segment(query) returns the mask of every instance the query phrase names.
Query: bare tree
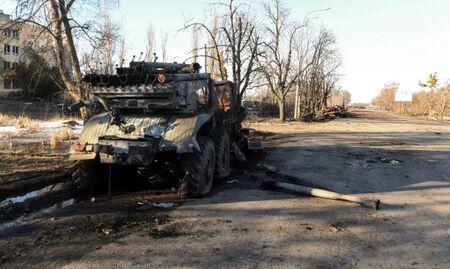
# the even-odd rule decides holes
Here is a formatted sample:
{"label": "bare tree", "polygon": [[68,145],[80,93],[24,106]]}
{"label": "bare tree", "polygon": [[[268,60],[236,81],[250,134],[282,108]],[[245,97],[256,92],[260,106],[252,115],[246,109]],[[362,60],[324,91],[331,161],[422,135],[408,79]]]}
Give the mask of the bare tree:
{"label": "bare tree", "polygon": [[311,55],[308,63],[304,69],[299,69],[301,73],[300,81],[302,85],[302,103],[303,113],[314,113],[319,110],[327,108],[327,101],[331,93],[337,86],[340,77],[337,71],[341,64],[341,60],[336,48],[335,47],[336,41],[334,36],[327,28],[321,28],[321,29],[316,39],[311,46]]}
{"label": "bare tree", "polygon": [[251,14],[251,6],[241,3],[237,5],[235,0],[227,0],[229,2],[214,4],[225,8],[219,14],[213,13],[210,25],[198,22],[185,24],[184,29],[192,28],[196,31],[204,30],[207,34],[209,44],[204,47],[200,48],[198,42],[192,49],[193,53],[193,57],[198,57],[198,51],[205,48],[206,52],[205,55],[207,62],[205,69],[212,74],[215,78],[223,80],[228,78],[226,66],[231,66],[231,74],[233,82],[238,90],[238,101],[241,102],[242,98],[246,91],[252,84],[254,77],[257,72],[256,57],[258,53],[258,46],[260,43],[260,38],[257,34],[255,23]]}
{"label": "bare tree", "polygon": [[424,88],[429,88],[429,93],[430,97],[428,105],[428,116],[431,117],[436,113],[438,100],[438,96],[437,92],[438,88],[438,81],[437,74],[435,73],[431,73],[426,83],[419,82],[419,85]]}
{"label": "bare tree", "polygon": [[149,62],[153,61],[153,56],[155,44],[155,33],[153,25],[150,21],[147,27],[146,38],[146,44],[145,42],[146,48],[146,53],[145,60]]}
{"label": "bare tree", "polygon": [[426,116],[428,113],[429,104],[430,100],[430,93],[423,90],[420,90],[422,91],[413,94],[412,96],[411,111],[412,115],[417,116]]}
{"label": "bare tree", "polygon": [[450,86],[448,82],[440,87],[438,82],[439,80],[436,72],[428,75],[429,77],[426,83],[419,82],[420,87],[429,88],[428,95],[428,116],[431,117],[435,116],[440,119],[443,119],[450,102]]}
{"label": "bare tree", "polygon": [[112,20],[107,6],[101,6],[101,13],[103,21],[102,26],[97,32],[97,37],[94,52],[97,53],[99,58],[102,63],[103,68],[102,72],[109,74],[113,74],[116,60],[117,49],[120,41],[120,37],[119,35],[120,29],[119,25],[115,24]]}
{"label": "bare tree", "polygon": [[260,69],[268,85],[268,87],[273,94],[278,103],[279,109],[279,117],[281,121],[285,121],[286,117],[285,112],[286,96],[296,83],[299,76],[298,67],[294,64],[295,50],[294,46],[298,31],[301,26],[288,21],[289,14],[289,10],[282,5],[280,0],[272,0],[271,2],[264,5],[265,15],[268,23],[264,26],[267,33],[266,41],[262,43],[261,50],[266,53],[262,56],[258,56],[257,61]]}
{"label": "bare tree", "polygon": [[372,102],[374,104],[387,110],[392,111],[395,101],[395,95],[399,87],[399,84],[395,82],[390,82],[392,83],[386,83],[383,88],[380,92],[374,99]]}
{"label": "bare tree", "polygon": [[[222,55],[219,48],[215,49],[215,44],[217,44],[218,36],[218,15],[214,10],[209,27],[210,31],[210,35],[208,37],[208,41],[206,49],[207,58],[206,63],[207,63],[206,70],[211,74],[212,78],[216,79],[220,79],[222,78],[221,74],[222,70],[221,65],[222,61],[217,59]],[[219,66],[219,68],[215,67]]]}
{"label": "bare tree", "polygon": [[198,62],[199,52],[198,53],[199,45],[199,30],[196,26],[192,27],[192,37],[191,41],[192,57],[192,61],[194,62]]}
{"label": "bare tree", "polygon": [[253,77],[257,70],[256,59],[258,55],[258,47],[260,44],[260,38],[256,31],[255,22],[250,19],[250,15],[251,11],[249,5],[244,11],[244,6],[240,5],[235,5],[235,0],[229,0],[227,7],[228,11],[224,17],[225,18],[223,23],[222,30],[224,34],[226,42],[225,44],[232,71],[232,77],[235,87],[239,90],[238,99],[240,102],[247,89],[252,85]]}
{"label": "bare tree", "polygon": [[[82,35],[89,37],[89,31],[95,23],[93,20],[82,21],[83,18],[94,17],[82,12],[77,12],[77,7],[87,5],[86,1],[74,0],[17,0],[15,10],[13,14],[15,23],[23,24],[30,23],[42,29],[41,33],[49,36],[51,40],[55,53],[56,66],[61,76],[61,78],[70,96],[75,100],[79,100],[86,97],[86,92],[82,85],[82,73],[75,43],[75,36]],[[83,109],[82,114],[83,118],[87,118],[87,114]]]}
{"label": "bare tree", "polygon": [[446,85],[442,86],[439,90],[438,93],[437,110],[439,119],[443,120],[445,113],[446,113],[449,106],[450,100],[450,85],[447,81]]}
{"label": "bare tree", "polygon": [[350,104],[351,100],[351,94],[349,91],[341,89],[335,89],[331,92],[330,97],[328,100],[330,106],[337,106],[335,105],[343,106],[347,106]]}
{"label": "bare tree", "polygon": [[168,60],[167,57],[167,51],[168,37],[168,33],[163,31],[161,33],[161,44],[162,61],[165,62]]}
{"label": "bare tree", "polygon": [[119,43],[119,49],[118,58],[119,64],[121,67],[126,58],[126,40],[124,36],[120,38]]}

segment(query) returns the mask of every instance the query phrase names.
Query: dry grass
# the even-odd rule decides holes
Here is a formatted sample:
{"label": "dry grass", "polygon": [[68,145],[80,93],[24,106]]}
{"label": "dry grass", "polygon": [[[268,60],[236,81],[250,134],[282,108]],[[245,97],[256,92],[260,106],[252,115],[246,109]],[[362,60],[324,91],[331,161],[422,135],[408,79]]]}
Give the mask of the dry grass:
{"label": "dry grass", "polygon": [[16,119],[15,123],[15,127],[19,129],[24,128],[25,128],[29,125],[31,121],[28,117],[21,115]]}
{"label": "dry grass", "polygon": [[13,117],[0,113],[0,125],[5,125],[12,124],[14,122]]}
{"label": "dry grass", "polygon": [[18,129],[25,129],[27,132],[32,133],[36,133],[39,129],[39,125],[38,121],[30,119],[29,117],[22,115],[18,117],[8,116],[10,115],[5,115],[0,113],[0,125],[13,125]]}
{"label": "dry grass", "polygon": [[15,138],[20,138],[24,137],[24,132],[9,132],[5,133],[0,133],[0,140],[7,140]]}
{"label": "dry grass", "polygon": [[36,133],[38,131],[39,127],[39,125],[37,121],[30,121],[26,126],[26,131],[28,131],[30,133]]}
{"label": "dry grass", "polygon": [[10,139],[11,139],[12,136],[11,133],[0,133],[0,139],[7,139],[5,140]]}
{"label": "dry grass", "polygon": [[69,140],[73,137],[73,131],[68,128],[62,128],[61,130],[57,132],[51,133],[50,138],[50,145],[52,149],[55,149],[61,142]]}
{"label": "dry grass", "polygon": [[16,120],[15,124],[16,128],[20,129],[24,129],[30,133],[34,133],[38,131],[39,127],[38,121],[32,120],[26,116],[20,115]]}

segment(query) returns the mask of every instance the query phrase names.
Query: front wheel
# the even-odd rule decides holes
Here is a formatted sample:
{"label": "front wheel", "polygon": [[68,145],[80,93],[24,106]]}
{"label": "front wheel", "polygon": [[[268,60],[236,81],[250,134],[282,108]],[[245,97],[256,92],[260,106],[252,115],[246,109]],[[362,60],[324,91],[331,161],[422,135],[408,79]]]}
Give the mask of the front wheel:
{"label": "front wheel", "polygon": [[75,170],[72,175],[72,178],[76,186],[81,189],[92,192],[97,192],[103,190],[107,188],[108,180],[107,182],[108,171],[107,166],[99,162],[97,158],[93,160],[78,160],[75,166]]}
{"label": "front wheel", "polygon": [[197,136],[197,141],[200,147],[200,151],[193,151],[195,152],[180,155],[179,163],[182,169],[182,177],[180,181],[179,191],[178,192],[180,196],[193,197],[199,197],[207,194],[212,190],[215,167],[215,153],[214,144],[210,137]]}

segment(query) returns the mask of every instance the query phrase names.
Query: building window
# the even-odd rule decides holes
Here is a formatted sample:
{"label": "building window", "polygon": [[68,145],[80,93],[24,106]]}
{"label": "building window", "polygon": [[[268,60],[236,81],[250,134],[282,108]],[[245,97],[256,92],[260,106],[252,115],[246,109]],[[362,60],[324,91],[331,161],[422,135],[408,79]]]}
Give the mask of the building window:
{"label": "building window", "polygon": [[7,28],[9,29],[5,29],[4,32],[4,36],[8,37],[11,36],[11,31],[12,33],[11,29]]}
{"label": "building window", "polygon": [[4,61],[4,64],[3,69],[6,70],[10,69],[11,67],[11,63],[7,61]]}
{"label": "building window", "polygon": [[18,64],[17,62],[13,62],[12,64],[12,68],[15,69],[17,68]]}
{"label": "building window", "polygon": [[4,79],[4,89],[11,89],[12,87],[12,80],[10,79]]}
{"label": "building window", "polygon": [[12,33],[13,33],[13,37],[15,38],[19,38],[19,30],[13,30]]}
{"label": "building window", "polygon": [[13,46],[12,49],[12,53],[16,55],[19,54],[19,47],[15,46]]}
{"label": "building window", "polygon": [[11,46],[9,45],[4,45],[4,54],[9,55],[11,51]]}
{"label": "building window", "polygon": [[14,79],[13,81],[12,79],[12,88],[14,89],[18,89],[19,87],[18,80]]}

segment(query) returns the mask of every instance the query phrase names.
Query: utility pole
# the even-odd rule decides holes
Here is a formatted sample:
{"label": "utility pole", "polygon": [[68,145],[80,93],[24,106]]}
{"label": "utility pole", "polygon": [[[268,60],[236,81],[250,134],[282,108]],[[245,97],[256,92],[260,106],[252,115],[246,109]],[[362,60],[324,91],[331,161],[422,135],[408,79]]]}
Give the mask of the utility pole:
{"label": "utility pole", "polygon": [[205,73],[207,73],[207,54],[208,56],[207,51],[207,46],[205,43],[204,48],[204,56],[205,54],[204,59]]}
{"label": "utility pole", "polygon": [[299,82],[297,82],[296,85],[295,99],[294,106],[295,104],[294,111],[294,119],[297,120],[299,119],[299,91],[300,93],[299,87],[300,89],[299,84]]}

